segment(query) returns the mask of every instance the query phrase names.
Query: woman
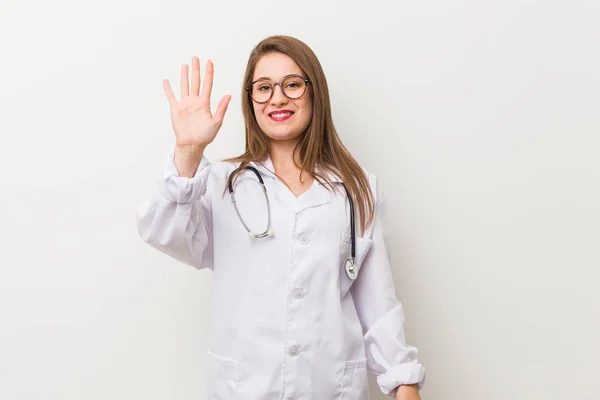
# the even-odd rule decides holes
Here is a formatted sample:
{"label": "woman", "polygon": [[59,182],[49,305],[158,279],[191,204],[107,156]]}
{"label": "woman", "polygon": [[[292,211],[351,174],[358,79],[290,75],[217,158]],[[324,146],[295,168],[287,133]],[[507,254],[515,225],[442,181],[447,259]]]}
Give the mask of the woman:
{"label": "woman", "polygon": [[203,154],[218,132],[231,97],[223,96],[213,116],[210,106],[214,64],[208,61],[201,93],[200,60],[192,58],[191,87],[188,81],[188,65],[181,69],[181,98],[177,101],[168,81],[163,81],[177,143],[167,157],[157,190],[139,209],[138,230],[145,243],[193,267],[213,270],[213,317],[209,351],[209,399],[257,399],[364,400],[368,398],[367,368],[375,373],[381,390],[394,399],[417,400],[424,380],[425,370],[417,360],[417,348],[405,344],[402,307],[396,298],[384,240],[382,213],[385,201],[375,176],[361,168],[343,145],[333,125],[325,76],[317,57],[306,44],[289,36],[273,36],[261,41],[251,53],[245,74],[242,104],[245,121],[246,151],[239,157],[211,164]]}

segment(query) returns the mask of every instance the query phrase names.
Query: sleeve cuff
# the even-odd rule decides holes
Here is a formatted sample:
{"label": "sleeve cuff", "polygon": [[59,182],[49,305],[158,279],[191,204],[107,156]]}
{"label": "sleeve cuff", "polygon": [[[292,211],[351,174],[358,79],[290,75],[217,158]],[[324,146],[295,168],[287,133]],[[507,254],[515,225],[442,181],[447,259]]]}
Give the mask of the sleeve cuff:
{"label": "sleeve cuff", "polygon": [[392,398],[395,398],[397,386],[405,384],[417,384],[418,390],[421,390],[425,382],[425,369],[420,363],[407,363],[398,365],[392,368],[387,372],[377,377],[377,381],[382,391]]}
{"label": "sleeve cuff", "polygon": [[206,184],[208,168],[210,164],[209,160],[203,155],[197,170],[194,176],[190,178],[186,177],[180,177],[174,162],[174,152],[172,148],[164,162],[163,171],[163,175],[158,179],[159,189],[162,195],[168,200],[179,204],[190,203],[197,200],[206,190]]}

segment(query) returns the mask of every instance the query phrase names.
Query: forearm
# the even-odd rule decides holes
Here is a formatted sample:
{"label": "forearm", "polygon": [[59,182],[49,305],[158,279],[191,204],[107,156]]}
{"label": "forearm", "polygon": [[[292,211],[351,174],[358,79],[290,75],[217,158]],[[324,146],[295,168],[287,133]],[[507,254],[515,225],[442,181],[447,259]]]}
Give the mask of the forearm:
{"label": "forearm", "polygon": [[416,384],[412,384],[408,385],[400,385],[397,390],[396,395],[396,400],[421,400],[421,398]]}

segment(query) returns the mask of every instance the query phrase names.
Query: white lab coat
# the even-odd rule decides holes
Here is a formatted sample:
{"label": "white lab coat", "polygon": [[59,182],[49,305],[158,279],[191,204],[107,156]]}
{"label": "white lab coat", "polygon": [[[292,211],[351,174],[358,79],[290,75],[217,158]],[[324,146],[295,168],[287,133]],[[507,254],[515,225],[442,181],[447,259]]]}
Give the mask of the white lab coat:
{"label": "white lab coat", "polygon": [[[298,198],[270,172],[274,170],[270,159],[263,163],[250,163],[261,173],[269,195],[274,236],[262,239],[250,238],[237,216],[228,191],[223,194],[228,176],[237,165],[223,162],[211,163],[204,156],[194,178],[179,177],[170,150],[156,190],[140,207],[137,216],[138,231],[142,239],[155,248],[182,262],[200,269],[208,268],[213,271],[213,303],[210,343],[208,347],[208,400],[248,400],[368,400],[367,368],[374,372],[381,390],[393,397],[399,384],[424,383],[425,371],[417,359],[418,350],[405,342],[403,309],[396,297],[384,239],[382,210],[385,202],[375,176],[368,173],[371,188],[376,195],[375,223],[361,236],[356,216],[358,278],[354,281],[347,277],[343,265],[350,253],[349,205],[343,187],[335,194],[315,181],[311,188]],[[264,231],[267,221],[267,207],[263,192],[254,173],[245,170],[236,188],[235,197],[242,217],[251,230],[257,233]]]}

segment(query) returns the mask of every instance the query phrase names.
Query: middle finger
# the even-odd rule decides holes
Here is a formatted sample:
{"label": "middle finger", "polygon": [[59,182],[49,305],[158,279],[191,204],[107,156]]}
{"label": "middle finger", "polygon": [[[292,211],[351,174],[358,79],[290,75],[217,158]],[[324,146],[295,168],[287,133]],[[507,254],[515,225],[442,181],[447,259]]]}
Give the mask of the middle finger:
{"label": "middle finger", "polygon": [[201,79],[200,76],[200,63],[198,58],[194,56],[192,60],[192,70],[191,91],[191,95],[196,96],[200,95],[199,94],[200,84]]}
{"label": "middle finger", "polygon": [[181,97],[182,99],[187,96],[189,96],[188,66],[189,65],[185,64],[181,66]]}

